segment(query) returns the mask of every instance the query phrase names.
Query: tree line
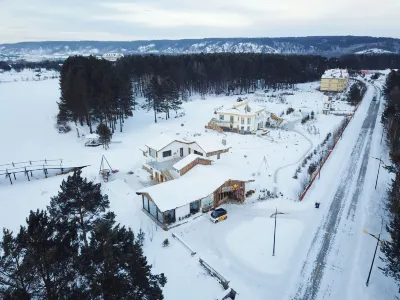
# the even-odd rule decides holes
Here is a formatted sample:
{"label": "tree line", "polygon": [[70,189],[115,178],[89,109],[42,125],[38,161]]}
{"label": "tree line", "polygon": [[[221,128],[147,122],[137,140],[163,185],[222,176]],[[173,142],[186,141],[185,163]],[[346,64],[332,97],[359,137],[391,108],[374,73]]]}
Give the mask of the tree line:
{"label": "tree line", "polygon": [[203,96],[210,94],[238,95],[253,92],[257,89],[263,90],[289,88],[295,84],[318,80],[327,68],[349,68],[353,72],[362,69],[379,69],[400,67],[400,55],[378,55],[374,56],[354,55],[331,58],[308,55],[289,55],[242,53],[218,53],[168,56],[164,55],[126,56],[121,58],[114,63],[92,57],[71,57],[66,60],[61,68],[60,81],[61,94],[57,122],[60,127],[70,121],[87,125],[92,133],[92,123],[105,123],[113,133],[118,124],[122,132],[124,120],[131,115],[137,106],[135,99],[139,97],[147,100],[140,106],[154,112],[154,119],[157,123],[157,114],[164,113],[166,118],[170,118],[170,112],[179,110],[181,103],[194,93]]}
{"label": "tree line", "polygon": [[60,85],[61,95],[59,103],[58,101],[59,111],[57,118],[57,123],[59,127],[70,121],[78,123],[82,126],[85,124],[89,127],[91,133],[93,133],[93,123],[105,124],[114,132],[119,121],[120,132],[122,130],[124,121],[127,117],[131,116],[136,104],[133,91],[131,70],[127,69],[125,65],[118,63],[114,65],[108,61],[96,58],[92,56],[88,57],[76,56],[67,59],[62,66],[60,73]]}
{"label": "tree line", "polygon": [[385,263],[384,273],[394,278],[400,284],[400,72],[392,70],[387,77],[383,92],[386,102],[385,110],[382,115],[382,123],[383,123],[391,158],[393,165],[389,166],[384,166],[388,171],[395,174],[395,179],[393,179],[388,190],[387,200],[387,204],[389,215],[389,220],[386,229],[390,236],[389,240],[384,242],[382,249],[384,255],[383,259]]}
{"label": "tree line", "polygon": [[0,240],[0,298],[6,300],[45,299],[49,300],[68,299],[102,299],[106,300],[117,299],[143,299],[156,300],[163,299],[162,288],[166,283],[166,277],[162,274],[156,275],[151,273],[151,266],[147,262],[142,249],[145,234],[140,230],[136,236],[130,228],[126,228],[116,223],[114,213],[109,210],[108,196],[101,193],[101,185],[83,179],[79,170],[62,182],[58,195],[52,198],[46,210],[31,211],[24,226],[15,234],[4,228],[2,240]]}

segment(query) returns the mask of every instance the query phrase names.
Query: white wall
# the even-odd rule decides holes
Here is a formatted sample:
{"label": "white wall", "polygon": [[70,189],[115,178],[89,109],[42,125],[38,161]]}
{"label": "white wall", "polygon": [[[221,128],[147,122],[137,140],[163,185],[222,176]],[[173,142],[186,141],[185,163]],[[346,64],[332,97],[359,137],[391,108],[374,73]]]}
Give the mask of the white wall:
{"label": "white wall", "polygon": [[186,205],[175,209],[175,213],[176,221],[179,221],[179,217],[181,217],[181,218],[186,216],[186,215],[190,214],[190,204],[188,204]]}
{"label": "white wall", "polygon": [[[192,147],[192,145],[190,145],[183,143],[175,141],[163,149],[159,151],[158,152],[158,156],[157,161],[160,162],[177,158],[181,157],[180,154],[180,148],[183,148],[183,157],[187,156],[188,154],[188,147]],[[171,150],[171,152],[172,156],[166,157],[164,159],[163,155],[163,152]]]}

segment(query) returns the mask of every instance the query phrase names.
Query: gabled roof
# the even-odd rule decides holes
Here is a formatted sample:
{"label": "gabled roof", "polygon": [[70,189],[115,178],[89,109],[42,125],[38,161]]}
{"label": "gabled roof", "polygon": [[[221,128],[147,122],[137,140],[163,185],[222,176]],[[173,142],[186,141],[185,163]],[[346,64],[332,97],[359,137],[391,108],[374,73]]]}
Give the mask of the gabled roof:
{"label": "gabled roof", "polygon": [[231,148],[227,146],[222,144],[222,137],[218,136],[202,136],[195,137],[195,141],[198,145],[204,152],[208,153],[223,150],[224,150]]}
{"label": "gabled roof", "polygon": [[156,151],[159,151],[163,149],[174,142],[184,143],[186,144],[190,144],[194,143],[194,141],[185,139],[178,136],[175,136],[167,134],[160,134],[158,137],[147,142],[145,145],[150,148]]}
{"label": "gabled roof", "polygon": [[264,107],[254,104],[248,105],[250,104],[246,101],[242,101],[244,102],[240,102],[240,104],[235,104],[231,106],[233,107],[227,108],[221,108],[223,109],[217,111],[216,113],[219,114],[226,114],[247,115],[253,115],[259,112],[265,111],[265,107]]}
{"label": "gabled roof", "polygon": [[163,212],[183,206],[206,197],[214,192],[224,183],[229,180],[251,181],[242,174],[224,166],[212,165],[213,166],[198,165],[189,172],[180,178],[141,189],[135,192],[139,195],[144,194],[149,195],[161,212]]}
{"label": "gabled roof", "polygon": [[344,69],[327,69],[322,76],[323,79],[328,78],[344,78],[349,77],[349,75],[348,70]]}

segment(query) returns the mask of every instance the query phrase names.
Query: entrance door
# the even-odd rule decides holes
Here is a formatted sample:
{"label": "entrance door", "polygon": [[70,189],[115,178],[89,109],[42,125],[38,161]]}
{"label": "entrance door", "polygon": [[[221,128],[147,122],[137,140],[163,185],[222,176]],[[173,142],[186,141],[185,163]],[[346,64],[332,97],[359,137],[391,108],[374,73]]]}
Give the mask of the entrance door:
{"label": "entrance door", "polygon": [[189,146],[188,150],[188,154],[191,154],[191,148]]}
{"label": "entrance door", "polygon": [[155,178],[156,182],[159,182],[159,175],[156,171],[155,173]]}
{"label": "entrance door", "polygon": [[180,156],[183,157],[183,148],[180,148]]}

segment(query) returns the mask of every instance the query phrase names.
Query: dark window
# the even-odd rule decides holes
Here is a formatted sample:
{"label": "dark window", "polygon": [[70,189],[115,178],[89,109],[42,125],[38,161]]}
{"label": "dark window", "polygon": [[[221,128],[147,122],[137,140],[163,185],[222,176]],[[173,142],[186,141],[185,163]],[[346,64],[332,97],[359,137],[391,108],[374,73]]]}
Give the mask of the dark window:
{"label": "dark window", "polygon": [[180,156],[183,157],[183,148],[180,148]]}
{"label": "dark window", "polygon": [[195,150],[194,149],[194,154],[196,154],[202,156],[203,156],[203,153],[199,152]]}
{"label": "dark window", "polygon": [[172,153],[170,149],[169,151],[165,151],[164,150],[163,155],[164,159],[166,157],[172,156]]}

